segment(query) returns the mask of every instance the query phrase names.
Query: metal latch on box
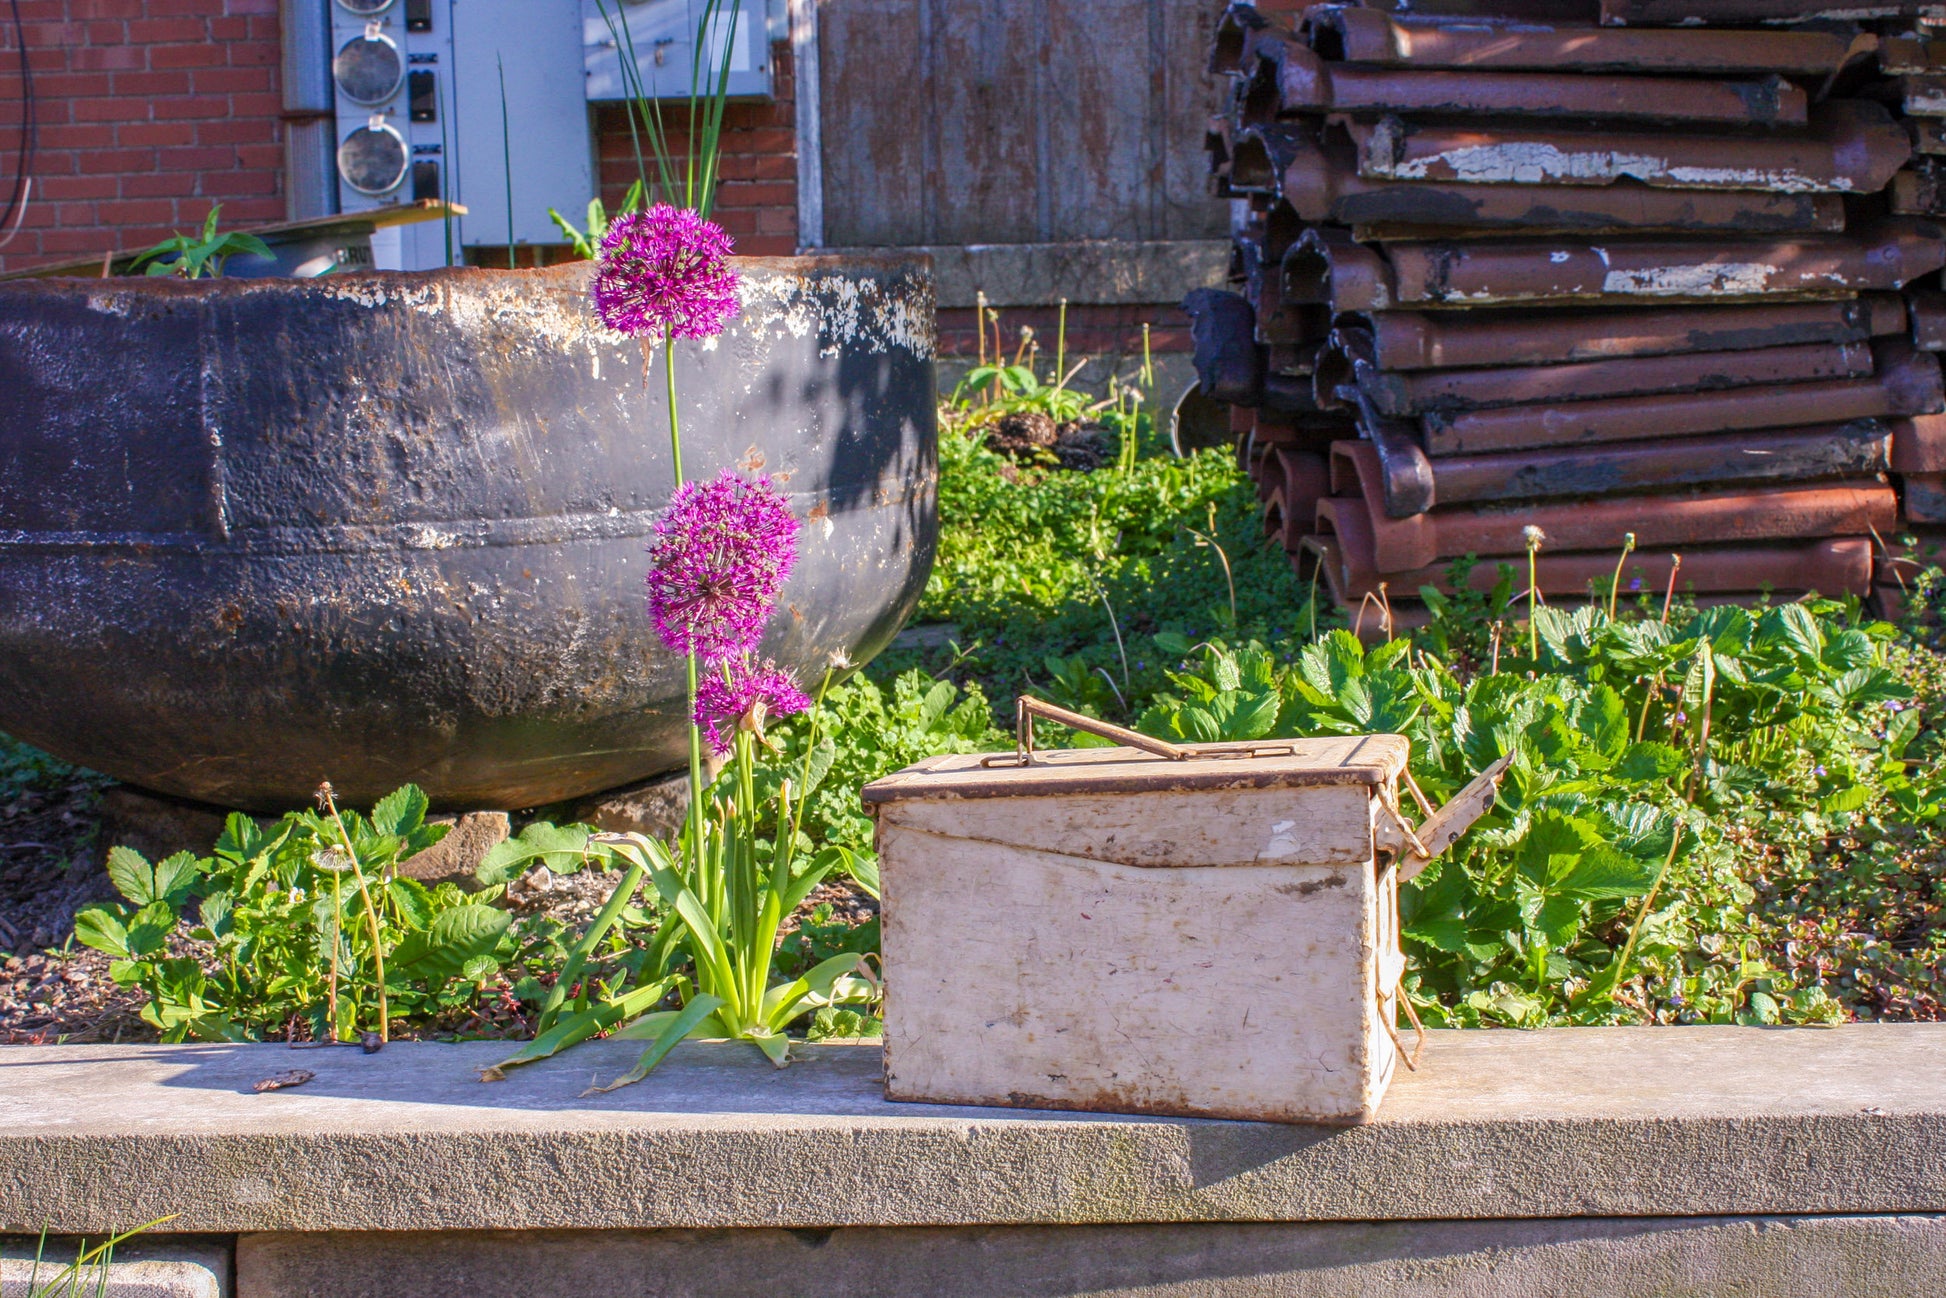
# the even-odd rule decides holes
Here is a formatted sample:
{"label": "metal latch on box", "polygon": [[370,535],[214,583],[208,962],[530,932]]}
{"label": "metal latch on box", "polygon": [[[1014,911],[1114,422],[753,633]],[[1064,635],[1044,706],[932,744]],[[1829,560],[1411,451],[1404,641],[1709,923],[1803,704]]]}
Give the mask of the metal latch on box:
{"label": "metal latch on box", "polygon": [[1390,852],[1397,862],[1399,882],[1407,881],[1425,869],[1432,859],[1454,844],[1474,822],[1493,808],[1499,782],[1512,762],[1511,751],[1495,761],[1437,810],[1432,810],[1407,772],[1405,779],[1426,818],[1415,828],[1409,825],[1398,807],[1396,791],[1387,786],[1378,789],[1378,799],[1385,814],[1374,827],[1375,847],[1379,852]]}
{"label": "metal latch on box", "polygon": [[[1384,814],[1375,825],[1375,849],[1397,861],[1400,882],[1413,878],[1493,806],[1499,782],[1512,762],[1511,751],[1490,765],[1443,806],[1434,811],[1407,771],[1403,776],[1424,817],[1418,827],[1411,826],[1399,808],[1396,791],[1387,784],[1375,792]],[[1017,698],[1015,754],[984,758],[981,766],[1031,766],[1034,761],[1033,719],[1040,718],[1175,761],[1230,759],[1235,760],[1292,755],[1295,750],[1289,742],[1212,746],[1180,745],[1074,712],[1028,695]]]}

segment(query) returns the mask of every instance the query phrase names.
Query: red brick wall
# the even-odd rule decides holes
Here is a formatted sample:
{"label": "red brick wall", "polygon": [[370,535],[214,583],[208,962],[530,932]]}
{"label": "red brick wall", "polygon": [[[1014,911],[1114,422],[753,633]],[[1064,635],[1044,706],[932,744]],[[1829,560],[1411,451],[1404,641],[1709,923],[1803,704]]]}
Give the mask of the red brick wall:
{"label": "red brick wall", "polygon": [[[750,255],[790,255],[797,247],[796,146],[793,67],[788,42],[772,44],[773,96],[769,101],[734,102],[726,107],[721,134],[721,181],[713,217],[732,235],[738,253]],[[597,137],[599,183],[605,204],[617,205],[638,173],[625,105],[608,104],[597,107],[594,124]],[[687,107],[666,104],[663,119],[673,152],[680,157],[687,145]],[[654,160],[646,159],[653,176]]]}
{"label": "red brick wall", "polygon": [[[0,254],[0,270],[11,270],[151,243],[198,222],[220,201],[226,226],[284,220],[277,0],[20,0],[37,97],[38,141],[31,206],[19,234]],[[0,24],[0,202],[11,189],[21,110],[21,85],[10,20]],[[0,4],[0,20],[12,17]]]}
{"label": "red brick wall", "polygon": [[[0,254],[0,272],[144,245],[201,221],[214,201],[223,203],[226,226],[284,220],[276,0],[21,0],[40,125],[32,203],[19,235]],[[796,250],[795,129],[792,72],[788,43],[774,45],[775,97],[770,101],[731,104],[726,114],[717,216],[747,254],[787,254]],[[596,109],[600,181],[606,201],[617,203],[636,171],[625,111],[619,104]],[[0,41],[0,186],[10,186],[22,94],[9,29]],[[684,144],[686,110],[678,104],[664,116],[677,149]]]}
{"label": "red brick wall", "polygon": [[[32,203],[20,234],[0,254],[0,272],[147,245],[200,222],[214,202],[222,202],[226,226],[284,220],[276,0],[21,0],[38,102],[39,138]],[[796,146],[793,68],[788,43],[773,44],[774,98],[729,105],[722,135],[722,182],[715,214],[744,254],[787,255],[797,246]],[[1140,356],[1143,323],[1152,324],[1152,347],[1160,353],[1187,349],[1186,322],[1171,302],[1142,307],[1074,305],[1068,314],[1070,352]],[[624,106],[609,103],[595,109],[599,180],[605,202],[617,205],[637,170]],[[0,196],[10,186],[20,110],[20,84],[8,25],[0,27]],[[941,354],[972,357],[978,350],[971,309],[941,311]],[[1001,330],[1011,353],[1021,325],[1030,325],[1052,351],[1057,313],[1051,308],[1004,312]],[[679,152],[685,144],[686,109],[666,104],[664,121]],[[558,260],[561,249],[523,249],[521,264]],[[498,246],[468,253],[482,265],[506,260]]]}

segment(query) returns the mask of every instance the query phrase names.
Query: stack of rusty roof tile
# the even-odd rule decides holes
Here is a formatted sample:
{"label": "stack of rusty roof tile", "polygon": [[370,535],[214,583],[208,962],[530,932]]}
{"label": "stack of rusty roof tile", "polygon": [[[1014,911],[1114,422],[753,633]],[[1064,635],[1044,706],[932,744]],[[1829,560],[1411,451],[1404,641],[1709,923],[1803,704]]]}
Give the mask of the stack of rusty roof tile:
{"label": "stack of rusty roof tile", "polygon": [[1233,292],[1192,297],[1203,392],[1234,405],[1233,428],[1267,505],[1267,525],[1294,554],[1313,553],[1336,599],[1352,605],[1383,592],[1395,610],[1462,556],[1524,558],[1530,527],[1545,534],[1536,575],[1543,596],[1576,596],[1609,579],[1627,535],[1636,539],[1623,582],[1661,593],[1681,552],[1677,588],[1707,598],[1815,591],[1866,594],[1893,568],[1885,543],[1905,525],[1946,522],[1946,396],[1935,351],[1945,349],[1946,179],[1946,25],[1940,5],[1844,0],[1843,12],[1802,0],[1420,0],[1409,6],[1314,5],[1283,27],[1243,4],[1225,11],[1210,60],[1229,93],[1210,130],[1214,192],[1234,199]]}

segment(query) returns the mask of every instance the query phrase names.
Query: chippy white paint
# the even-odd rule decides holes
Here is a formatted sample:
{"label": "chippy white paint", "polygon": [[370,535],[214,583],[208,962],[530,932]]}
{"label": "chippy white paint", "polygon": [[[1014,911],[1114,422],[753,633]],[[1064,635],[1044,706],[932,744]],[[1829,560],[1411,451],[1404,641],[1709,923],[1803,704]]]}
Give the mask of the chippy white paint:
{"label": "chippy white paint", "polygon": [[1667,156],[1610,149],[1567,149],[1542,141],[1512,141],[1499,143],[1462,146],[1395,162],[1381,154],[1370,159],[1375,173],[1398,180],[1452,179],[1468,183],[1513,183],[1534,184],[1632,179],[1648,182],[1664,178],[1683,186],[1760,189],[1776,192],[1814,192],[1847,187],[1841,178],[1824,182],[1789,169],[1771,169],[1672,165]]}
{"label": "chippy white paint", "polygon": [[[737,282],[740,310],[727,327],[730,334],[825,338],[822,354],[833,357],[846,350],[880,354],[898,347],[922,358],[934,354],[935,336],[929,303],[915,300],[913,293],[889,294],[878,281],[830,274],[805,275],[744,271]],[[507,333],[510,345],[520,349],[567,352],[588,349],[595,377],[599,377],[599,349],[633,348],[637,341],[607,328],[579,292],[537,294],[517,283],[487,280],[395,282],[368,277],[324,277],[304,283],[324,300],[350,302],[369,309],[400,307],[424,314],[449,316],[464,328],[517,325]],[[116,295],[102,295],[95,309],[128,311]],[[714,337],[701,344],[708,351],[719,346]],[[287,292],[289,280],[273,282]]]}
{"label": "chippy white paint", "polygon": [[1759,294],[1768,289],[1772,277],[1780,273],[1780,267],[1760,262],[1723,262],[1636,268],[1609,268],[1604,277],[1602,292],[1654,296],[1698,296]]}
{"label": "chippy white paint", "polygon": [[[504,329],[507,343],[521,352],[593,350],[628,346],[633,340],[605,326],[580,293],[536,293],[517,280],[468,279],[459,281],[416,277],[394,281],[375,277],[331,276],[302,282],[325,301],[348,302],[371,309],[398,307],[426,315],[449,317],[460,327],[474,332],[496,326]],[[288,290],[290,281],[264,281]]]}
{"label": "chippy white paint", "polygon": [[126,293],[112,292],[89,293],[87,300],[87,307],[95,312],[126,318],[132,313],[132,296]]}
{"label": "chippy white paint", "polygon": [[[982,768],[980,755],[934,758],[871,786],[884,890],[887,1092],[891,1099],[1342,1123],[1370,1121],[1398,1058],[1392,1027],[1402,967],[1394,870],[1374,825],[1408,752],[1400,736],[1295,740],[1284,753],[1178,762],[1126,749],[1078,749],[1039,754],[1031,767]],[[966,924],[996,896],[1008,899],[1007,924]],[[1237,788],[1239,771],[1264,787]]]}
{"label": "chippy white paint", "polygon": [[935,340],[930,311],[915,312],[908,293],[893,299],[878,282],[833,275],[745,275],[739,282],[740,315],[732,328],[753,332],[776,330],[776,336],[817,336],[829,340],[822,354],[833,355],[846,350],[880,354],[899,347],[922,359],[933,355]]}

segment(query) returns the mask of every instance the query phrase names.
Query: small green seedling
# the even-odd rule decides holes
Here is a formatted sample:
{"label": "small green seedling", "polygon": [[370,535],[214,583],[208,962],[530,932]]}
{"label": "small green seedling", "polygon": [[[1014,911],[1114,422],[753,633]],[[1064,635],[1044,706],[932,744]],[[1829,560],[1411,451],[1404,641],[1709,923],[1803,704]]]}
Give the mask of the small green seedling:
{"label": "small green seedling", "polygon": [[136,257],[130,267],[131,272],[146,265],[147,276],[177,276],[192,280],[205,276],[220,277],[229,258],[238,254],[269,258],[275,255],[260,237],[239,231],[218,232],[221,204],[213,205],[198,236],[177,234]]}

